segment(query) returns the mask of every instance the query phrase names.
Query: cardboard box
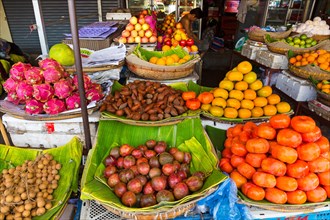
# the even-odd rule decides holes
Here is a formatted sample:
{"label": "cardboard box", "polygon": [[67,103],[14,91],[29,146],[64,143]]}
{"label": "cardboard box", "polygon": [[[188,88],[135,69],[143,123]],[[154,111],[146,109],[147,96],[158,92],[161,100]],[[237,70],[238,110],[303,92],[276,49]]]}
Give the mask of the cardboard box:
{"label": "cardboard box", "polygon": [[[78,136],[84,142],[84,133],[83,122],[82,117],[80,117],[62,120],[46,121],[35,121],[19,119],[11,116],[5,113],[2,118],[4,124],[11,138],[12,142],[15,146],[21,147],[46,148],[54,148],[58,146],[62,146],[71,140],[74,136]],[[94,112],[93,114],[89,115],[90,131],[92,142],[96,137],[96,135],[99,118],[100,117],[99,112]]]}

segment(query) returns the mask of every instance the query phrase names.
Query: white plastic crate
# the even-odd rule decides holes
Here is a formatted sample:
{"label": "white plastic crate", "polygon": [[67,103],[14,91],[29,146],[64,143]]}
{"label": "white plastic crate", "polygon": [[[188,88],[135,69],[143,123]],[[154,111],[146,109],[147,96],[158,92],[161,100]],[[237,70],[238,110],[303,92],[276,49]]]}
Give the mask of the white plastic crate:
{"label": "white plastic crate", "polygon": [[256,59],[256,55],[257,51],[263,50],[267,50],[267,47],[261,46],[256,46],[252,45],[245,43],[247,44],[244,44],[242,48],[241,55],[248,57],[250,59],[254,60]]}
{"label": "white plastic crate", "polygon": [[258,52],[257,50],[255,57],[256,55],[255,61],[266,66],[273,69],[288,69],[288,60],[286,56],[284,55],[279,54],[271,52],[268,50],[259,50]]}
{"label": "white plastic crate", "polygon": [[307,80],[296,77],[290,74],[286,71],[282,71],[282,72],[278,77],[276,83],[276,88],[277,88],[292,98],[297,101],[308,101],[316,99],[317,93],[313,85]]}
{"label": "white plastic crate", "polygon": [[[41,147],[48,148],[52,148],[64,145],[70,141],[74,136],[78,136],[83,142],[84,138],[84,134],[83,121],[82,117],[78,117],[64,120],[42,121],[25,120],[16,118],[6,114],[1,118],[11,138],[12,142],[15,146],[22,147],[30,147],[37,148]],[[95,112],[89,116],[90,132],[92,141],[95,139],[96,135],[100,112]]]}

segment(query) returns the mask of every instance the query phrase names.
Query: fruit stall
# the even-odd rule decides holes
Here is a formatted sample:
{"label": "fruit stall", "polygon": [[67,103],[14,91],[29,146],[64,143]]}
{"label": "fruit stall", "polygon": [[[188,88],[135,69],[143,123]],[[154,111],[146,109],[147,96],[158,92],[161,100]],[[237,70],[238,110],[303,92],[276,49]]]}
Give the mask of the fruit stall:
{"label": "fruit stall", "polygon": [[[232,58],[230,68],[215,88],[200,85],[202,59],[201,52],[194,40],[188,36],[181,23],[176,21],[173,14],[169,14],[160,23],[154,11],[142,10],[125,20],[121,31],[114,41],[102,48],[91,48],[88,41],[85,48],[79,48],[65,41],[51,46],[48,57],[41,58],[35,64],[18,62],[11,66],[8,79],[2,84],[6,94],[4,100],[0,100],[0,110],[3,114],[0,128],[7,145],[0,145],[0,219],[65,219],[66,211],[75,206],[71,219],[269,219],[328,219],[330,214],[330,150],[329,146],[330,74],[329,26],[317,17],[283,32],[270,32],[254,26],[249,29],[248,36],[235,52],[242,59],[235,64]],[[113,26],[112,22],[96,22],[84,28],[95,33]],[[268,68],[270,72],[256,73],[255,69],[261,66]],[[85,127],[84,108],[88,117],[87,131]],[[92,141],[92,146],[88,146],[86,130]]]}

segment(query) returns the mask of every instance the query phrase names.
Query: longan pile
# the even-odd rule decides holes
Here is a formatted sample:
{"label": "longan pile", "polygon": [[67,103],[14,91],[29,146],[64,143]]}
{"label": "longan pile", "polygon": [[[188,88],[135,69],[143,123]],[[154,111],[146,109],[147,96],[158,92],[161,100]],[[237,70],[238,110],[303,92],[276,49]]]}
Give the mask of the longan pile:
{"label": "longan pile", "polygon": [[54,160],[52,155],[48,154],[40,154],[34,161],[28,160],[15,168],[5,169],[0,174],[0,220],[4,219],[9,220],[13,219],[17,220],[22,219],[26,220],[31,219],[35,216],[41,216],[48,210],[52,208],[53,194],[54,190],[58,187],[58,182],[60,179],[59,171],[61,168],[61,164]]}

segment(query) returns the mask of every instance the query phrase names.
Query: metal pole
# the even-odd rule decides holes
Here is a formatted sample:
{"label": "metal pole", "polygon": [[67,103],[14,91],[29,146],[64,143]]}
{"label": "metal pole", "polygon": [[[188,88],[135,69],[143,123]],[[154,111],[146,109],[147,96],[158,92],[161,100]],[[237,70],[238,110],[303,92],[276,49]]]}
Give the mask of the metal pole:
{"label": "metal pole", "polygon": [[[85,141],[85,146],[87,151],[92,148],[91,147],[91,143],[90,130],[87,110],[84,86],[84,82],[82,68],[81,56],[80,49],[78,32],[77,23],[75,0],[68,0],[68,5],[70,21],[71,31],[72,36],[75,59],[76,74],[78,75],[78,89],[81,101],[81,107],[83,122]],[[86,153],[88,152],[83,152]]]}
{"label": "metal pole", "polygon": [[102,17],[102,0],[97,0],[98,12],[98,16],[99,22],[102,22],[103,18]]}
{"label": "metal pole", "polygon": [[41,7],[40,0],[32,0],[34,13],[36,21],[37,29],[39,37],[42,53],[43,56],[47,56],[49,51],[47,38],[45,29],[43,16]]}

